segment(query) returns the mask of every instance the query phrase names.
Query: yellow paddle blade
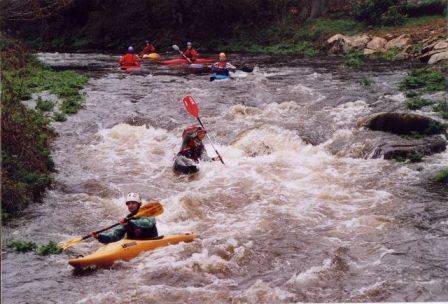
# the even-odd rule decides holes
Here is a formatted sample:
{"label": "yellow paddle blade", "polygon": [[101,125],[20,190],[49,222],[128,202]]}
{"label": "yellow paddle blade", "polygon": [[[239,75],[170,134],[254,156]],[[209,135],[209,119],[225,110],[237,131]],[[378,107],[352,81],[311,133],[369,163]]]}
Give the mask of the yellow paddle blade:
{"label": "yellow paddle blade", "polygon": [[163,206],[158,202],[151,202],[149,203],[144,205],[140,207],[139,211],[137,213],[134,217],[152,217],[157,216],[162,214],[164,210],[163,211]]}
{"label": "yellow paddle blade", "polygon": [[65,242],[62,242],[58,243],[58,247],[64,250],[65,250],[73,246],[78,243],[80,243],[83,239],[82,237],[78,237],[76,238],[75,238]]}

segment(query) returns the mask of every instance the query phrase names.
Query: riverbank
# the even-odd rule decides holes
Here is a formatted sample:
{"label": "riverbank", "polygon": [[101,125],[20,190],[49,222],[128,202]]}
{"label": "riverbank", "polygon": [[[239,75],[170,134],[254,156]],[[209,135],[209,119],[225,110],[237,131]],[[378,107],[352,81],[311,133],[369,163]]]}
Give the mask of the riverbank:
{"label": "riverbank", "polygon": [[2,73],[1,77],[2,87],[2,111],[1,115],[2,131],[1,137],[2,147],[2,220],[6,219],[11,215],[18,215],[31,203],[41,201],[44,193],[53,183],[52,173],[56,170],[50,151],[51,141],[57,134],[51,125],[53,121],[65,121],[68,114],[74,114],[82,107],[84,100],[81,90],[88,80],[86,76],[70,71],[57,72],[39,62],[36,58],[24,44],[18,41],[10,39],[2,39]]}

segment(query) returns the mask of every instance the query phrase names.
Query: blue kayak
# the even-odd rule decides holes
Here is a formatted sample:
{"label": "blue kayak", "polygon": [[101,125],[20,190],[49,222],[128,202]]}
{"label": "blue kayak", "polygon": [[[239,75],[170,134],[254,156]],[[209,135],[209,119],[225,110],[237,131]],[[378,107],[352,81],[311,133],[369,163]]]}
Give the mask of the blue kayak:
{"label": "blue kayak", "polygon": [[230,76],[228,75],[216,74],[212,74],[210,77],[210,81],[219,80],[226,80],[230,79]]}

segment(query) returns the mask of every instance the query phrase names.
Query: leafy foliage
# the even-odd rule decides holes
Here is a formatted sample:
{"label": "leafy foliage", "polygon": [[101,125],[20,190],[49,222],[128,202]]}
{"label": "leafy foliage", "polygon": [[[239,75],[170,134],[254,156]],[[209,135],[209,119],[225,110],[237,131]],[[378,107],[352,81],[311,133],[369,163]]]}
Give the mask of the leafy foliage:
{"label": "leafy foliage", "polygon": [[10,241],[7,245],[8,248],[12,248],[13,249],[17,252],[23,253],[33,251],[37,249],[37,244],[34,242],[30,242],[14,240],[12,241]]}
{"label": "leafy foliage", "polygon": [[54,254],[58,254],[62,253],[63,250],[62,249],[58,247],[56,243],[52,241],[51,240],[48,244],[40,246],[37,250],[37,254],[43,256]]}
{"label": "leafy foliage", "polygon": [[448,184],[448,166],[437,173],[434,179],[436,182]]}
{"label": "leafy foliage", "polygon": [[411,110],[416,110],[420,109],[425,106],[431,105],[433,103],[432,101],[421,98],[413,98],[406,102],[406,104],[407,108]]}
{"label": "leafy foliage", "polygon": [[354,0],[353,3],[353,9],[356,19],[370,25],[398,25],[403,23],[405,19],[405,15],[403,15],[402,10],[402,1],[390,0]]}
{"label": "leafy foliage", "polygon": [[442,91],[445,90],[446,84],[446,77],[442,73],[434,71],[428,68],[412,70],[408,75],[400,84],[400,90],[411,90],[420,89],[426,92]]}

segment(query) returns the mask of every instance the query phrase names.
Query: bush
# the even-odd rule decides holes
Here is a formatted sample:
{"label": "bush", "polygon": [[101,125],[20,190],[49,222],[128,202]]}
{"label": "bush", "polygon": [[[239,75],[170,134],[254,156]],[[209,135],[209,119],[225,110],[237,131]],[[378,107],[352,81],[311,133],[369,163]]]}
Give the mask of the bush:
{"label": "bush", "polygon": [[353,68],[357,68],[363,65],[364,63],[364,59],[365,57],[362,52],[358,51],[350,51],[347,55],[344,64],[348,67]]}
{"label": "bush", "polygon": [[402,1],[392,0],[353,0],[353,12],[356,19],[369,25],[398,25],[403,23],[406,17],[403,13],[403,8]]}
{"label": "bush", "polygon": [[403,12],[411,17],[418,17],[428,15],[446,15],[446,0],[425,0],[423,1],[419,1],[419,3],[408,3],[403,6]]}
{"label": "bush", "polygon": [[36,104],[36,108],[40,110],[41,111],[45,112],[50,111],[53,109],[54,105],[54,103],[50,101],[46,100],[42,100],[39,96]]}
{"label": "bush", "polygon": [[448,166],[437,173],[434,179],[436,182],[448,184]]}
{"label": "bush", "polygon": [[[1,81],[2,85],[1,96],[1,146],[2,168],[1,174],[2,184],[2,214],[14,215],[19,213],[31,202],[40,202],[43,194],[52,183],[51,174],[54,170],[54,163],[51,157],[50,148],[50,141],[56,135],[50,125],[51,119],[44,116],[41,111],[32,110],[27,108],[22,104],[21,100],[30,98],[31,94],[47,90],[72,103],[68,102],[67,111],[73,113],[75,108],[82,104],[82,97],[79,93],[79,89],[87,82],[87,78],[72,72],[56,72],[43,67],[35,57],[29,55],[29,50],[19,42],[11,40],[0,40],[5,47],[1,49],[2,65]],[[36,106],[43,111],[50,110],[50,102],[39,99]]]}
{"label": "bush", "polygon": [[37,247],[36,243],[32,242],[20,241],[12,240],[14,241],[9,242],[7,246],[8,248],[12,248],[13,249],[17,252],[23,253],[33,251],[37,249]]}
{"label": "bush", "polygon": [[53,115],[53,120],[59,122],[63,122],[67,120],[66,115],[63,113],[59,112],[55,112]]}
{"label": "bush", "polygon": [[414,163],[419,162],[421,162],[423,158],[423,155],[417,152],[413,151],[408,157],[410,162]]}
{"label": "bush", "polygon": [[434,111],[439,112],[443,119],[448,119],[448,101],[444,100],[443,101],[439,101],[433,108]]}
{"label": "bush", "polygon": [[58,247],[56,243],[52,241],[50,241],[47,245],[43,245],[38,248],[37,250],[37,254],[43,256],[54,254],[58,254],[62,253],[63,250],[59,247]]}
{"label": "bush", "polygon": [[369,79],[365,77],[363,77],[359,82],[361,85],[366,86],[370,86],[375,83],[374,82],[374,81]]}
{"label": "bush", "polygon": [[446,86],[446,77],[442,73],[434,71],[428,68],[421,69],[412,70],[405,79],[403,79],[399,86],[400,90],[412,90],[419,89],[425,92],[444,91]]}
{"label": "bush", "polygon": [[420,109],[425,106],[427,106],[433,104],[433,102],[422,98],[412,98],[411,100],[407,101],[406,105],[408,109],[412,110],[416,110]]}

